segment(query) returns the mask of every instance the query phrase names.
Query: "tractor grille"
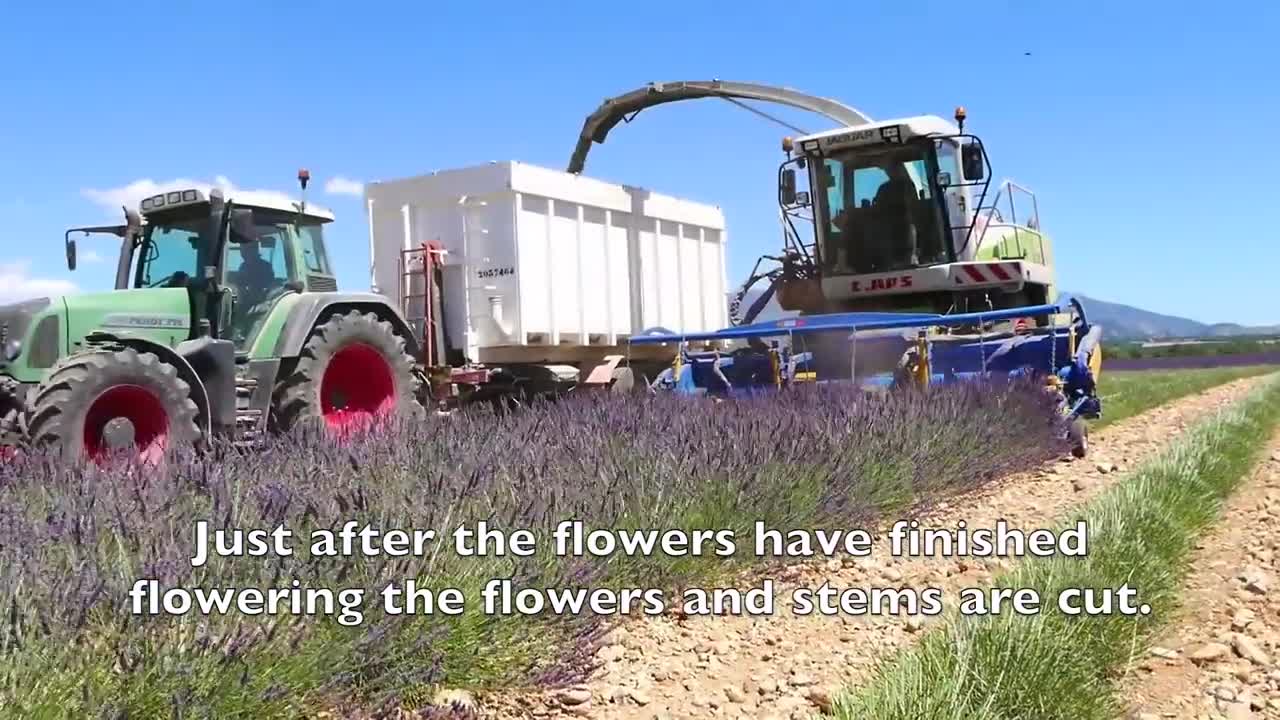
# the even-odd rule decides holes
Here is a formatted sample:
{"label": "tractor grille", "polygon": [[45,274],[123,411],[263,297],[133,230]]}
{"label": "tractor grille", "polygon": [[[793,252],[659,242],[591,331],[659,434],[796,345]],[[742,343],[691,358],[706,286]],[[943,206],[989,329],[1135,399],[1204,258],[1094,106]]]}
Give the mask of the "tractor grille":
{"label": "tractor grille", "polygon": [[337,283],[335,278],[330,276],[313,274],[308,276],[307,281],[309,290],[316,292],[333,292],[337,290]]}

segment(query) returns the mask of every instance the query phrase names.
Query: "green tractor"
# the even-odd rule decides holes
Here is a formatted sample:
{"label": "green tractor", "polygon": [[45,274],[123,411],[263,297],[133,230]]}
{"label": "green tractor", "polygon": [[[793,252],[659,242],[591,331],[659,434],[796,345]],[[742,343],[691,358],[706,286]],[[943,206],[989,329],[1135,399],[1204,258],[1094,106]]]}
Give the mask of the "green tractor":
{"label": "green tractor", "polygon": [[[221,192],[186,189],[143,199],[139,212],[126,209],[124,225],[72,228],[66,237],[67,267],[76,269],[75,232],[114,234],[122,239],[113,291],[38,299],[0,308],[0,448],[57,446],[66,460],[99,459],[112,452],[132,453],[146,462],[157,460],[175,443],[200,443],[216,435],[251,445],[269,432],[285,431],[305,423],[339,438],[383,414],[418,410],[417,342],[401,314],[380,294],[339,292],[324,245],[323,228],[334,216],[306,206],[267,198],[244,203],[224,199]],[[298,173],[305,199],[308,173]]]}

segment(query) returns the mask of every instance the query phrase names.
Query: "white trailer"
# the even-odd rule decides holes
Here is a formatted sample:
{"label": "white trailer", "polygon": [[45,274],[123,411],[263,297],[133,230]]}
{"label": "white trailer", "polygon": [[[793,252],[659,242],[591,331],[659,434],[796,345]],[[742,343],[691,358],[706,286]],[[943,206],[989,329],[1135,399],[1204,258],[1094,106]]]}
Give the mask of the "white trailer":
{"label": "white trailer", "polygon": [[[626,338],[654,328],[693,333],[717,330],[728,325],[725,256],[725,219],[720,208],[645,190],[517,162],[498,162],[404,179],[370,183],[365,189],[373,290],[390,297],[419,329],[427,316],[443,322],[443,330],[426,334],[425,347],[436,337],[469,364],[571,364],[587,370],[612,354],[658,360],[674,355],[675,348],[627,345]],[[434,301],[422,292],[422,248],[433,248],[431,260],[438,263],[439,292]]]}

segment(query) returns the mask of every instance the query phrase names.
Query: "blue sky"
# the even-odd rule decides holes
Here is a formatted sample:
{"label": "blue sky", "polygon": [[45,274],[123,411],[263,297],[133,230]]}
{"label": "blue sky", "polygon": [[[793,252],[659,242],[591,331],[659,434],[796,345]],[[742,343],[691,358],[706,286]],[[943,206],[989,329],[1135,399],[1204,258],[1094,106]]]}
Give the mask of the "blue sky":
{"label": "blue sky", "polygon": [[[1098,297],[1207,321],[1279,322],[1280,235],[1272,221],[1277,169],[1274,29],[1280,21],[1276,3],[1008,2],[818,3],[566,2],[288,2],[19,4],[7,9],[0,35],[0,222],[0,295],[108,287],[113,246],[105,240],[81,245],[109,262],[84,262],[74,276],[63,269],[61,237],[66,226],[118,219],[120,189],[184,178],[293,192],[296,168],[309,167],[315,179],[311,198],[338,213],[329,241],[341,283],[350,290],[367,288],[366,229],[359,195],[323,193],[329,180],[371,181],[509,158],[559,168],[566,163],[584,118],[603,98],[658,80],[719,78],[780,84],[842,100],[878,119],[969,109],[969,129],[983,137],[997,174],[1035,189],[1044,227],[1055,239],[1060,286]],[[650,109],[591,151],[586,174],[721,205],[728,220],[731,283],[743,278],[758,255],[779,247],[774,185],[784,129],[722,101],[708,100]],[[823,118],[767,107],[807,129],[826,129]]]}

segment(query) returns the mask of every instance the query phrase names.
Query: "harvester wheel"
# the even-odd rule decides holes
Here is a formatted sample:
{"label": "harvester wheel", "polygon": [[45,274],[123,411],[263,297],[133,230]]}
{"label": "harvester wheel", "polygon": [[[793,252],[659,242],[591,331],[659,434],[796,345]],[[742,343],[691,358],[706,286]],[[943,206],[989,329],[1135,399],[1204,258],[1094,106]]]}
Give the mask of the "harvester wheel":
{"label": "harvester wheel", "polygon": [[334,315],[314,330],[301,352],[292,373],[277,385],[271,418],[276,431],[287,431],[304,424],[320,426],[333,438],[367,426],[375,419],[396,412],[420,413],[421,407],[417,399],[421,382],[414,370],[414,361],[405,351],[404,339],[396,334],[391,324],[373,314],[353,311],[345,315]]}
{"label": "harvester wheel", "polygon": [[162,460],[167,450],[178,444],[198,441],[201,433],[197,425],[198,407],[192,399],[190,386],[178,376],[177,369],[152,354],[116,346],[98,348],[70,356],[60,362],[35,392],[28,421],[28,435],[34,447],[60,446],[61,457],[69,462],[87,458],[100,462],[111,453],[132,447],[137,459],[146,464],[156,464]]}
{"label": "harvester wheel", "polygon": [[1080,418],[1076,418],[1071,423],[1068,430],[1068,437],[1071,443],[1071,452],[1074,457],[1078,458],[1082,458],[1086,457],[1088,450],[1088,427],[1085,421]]}

